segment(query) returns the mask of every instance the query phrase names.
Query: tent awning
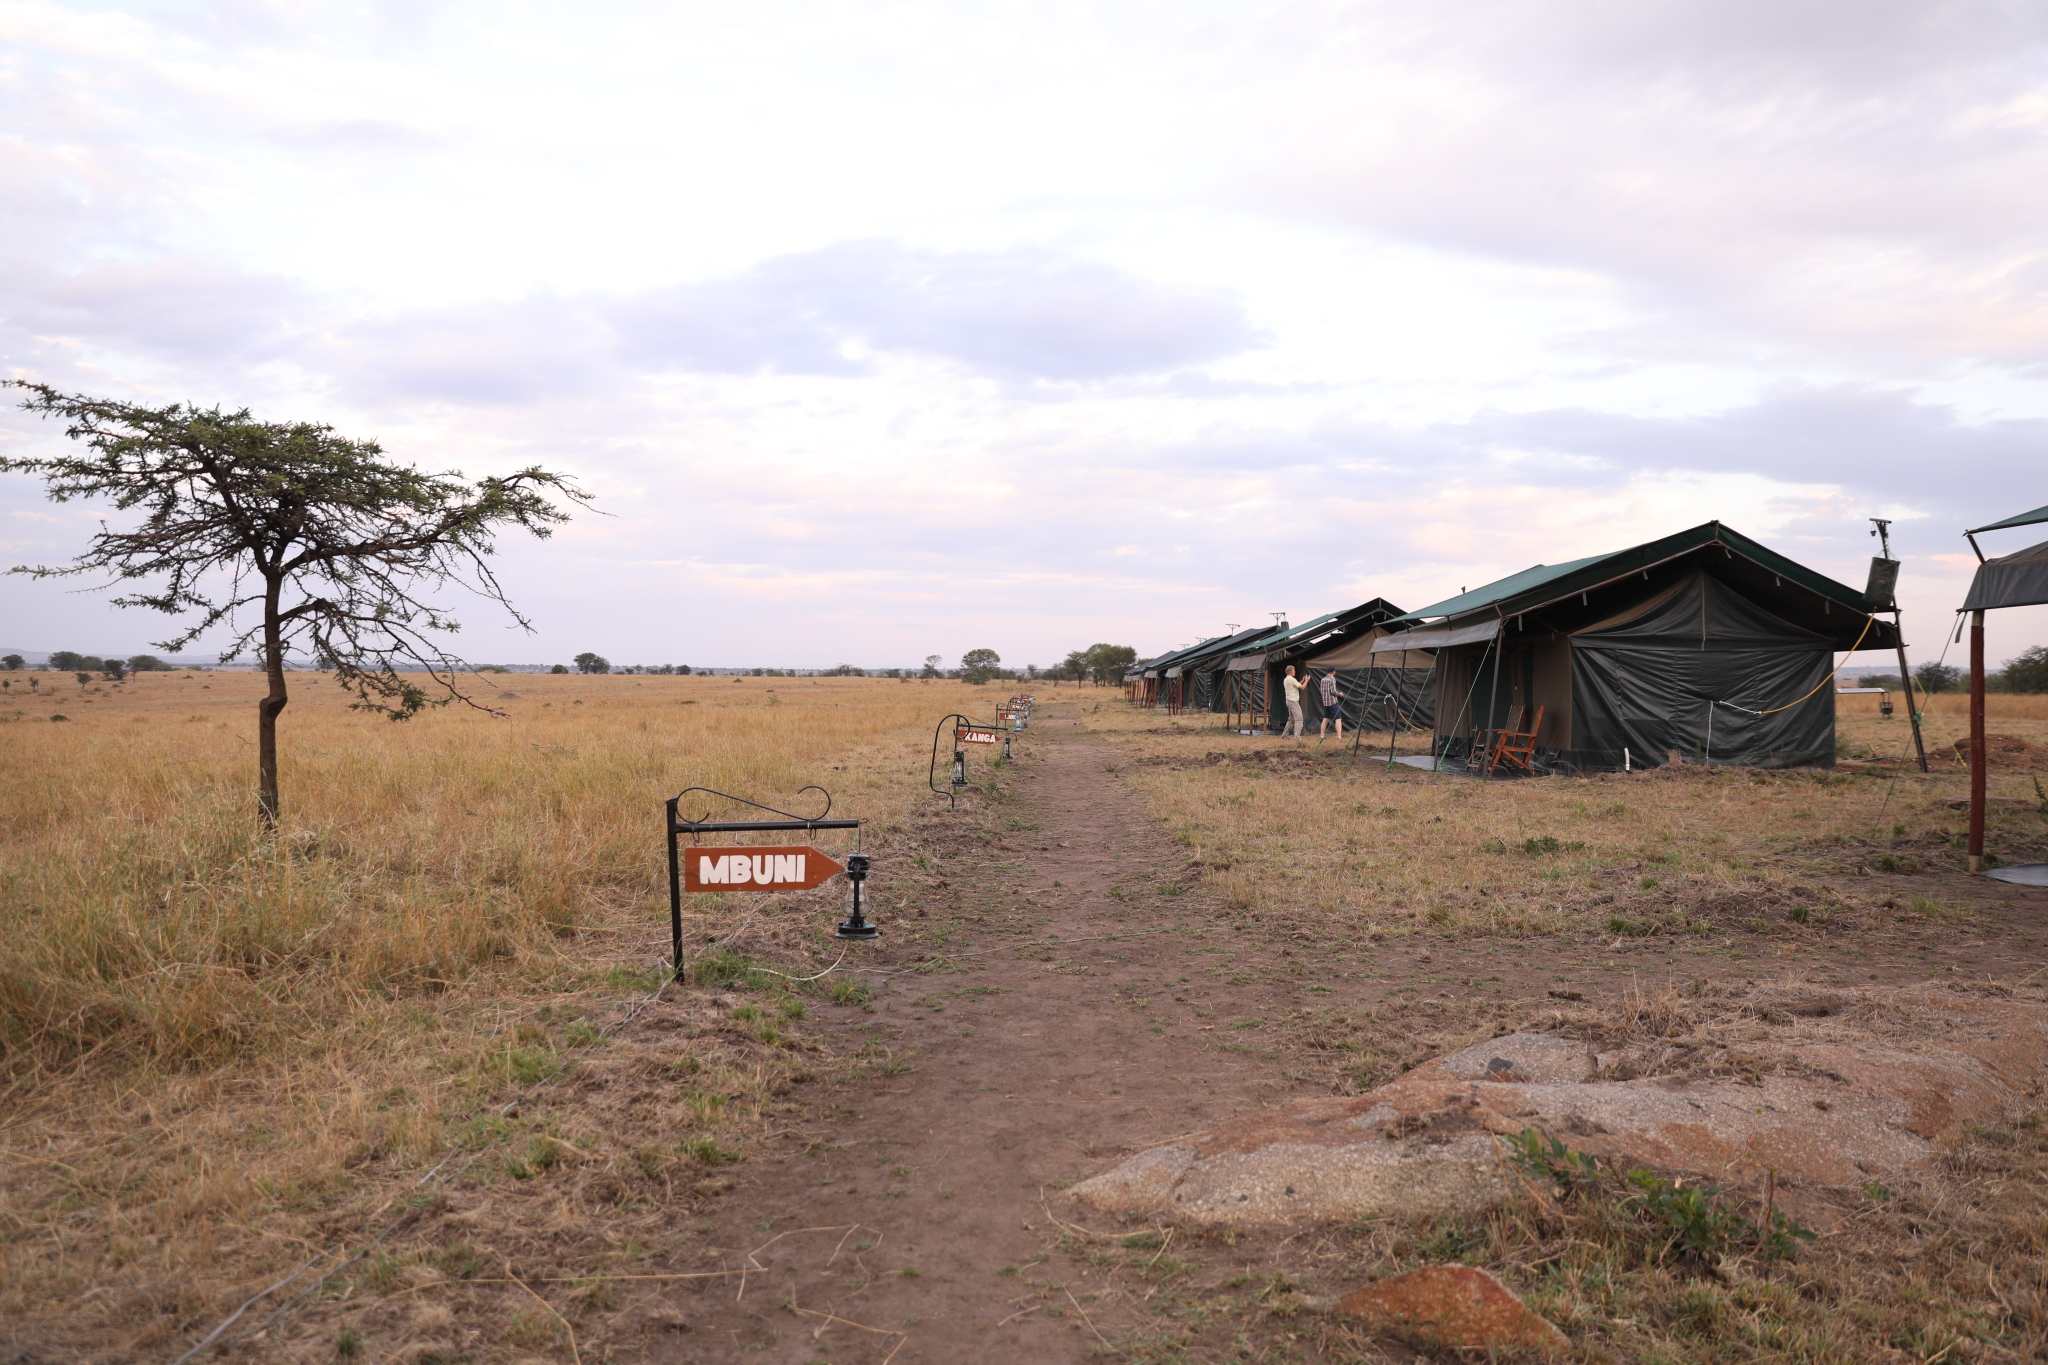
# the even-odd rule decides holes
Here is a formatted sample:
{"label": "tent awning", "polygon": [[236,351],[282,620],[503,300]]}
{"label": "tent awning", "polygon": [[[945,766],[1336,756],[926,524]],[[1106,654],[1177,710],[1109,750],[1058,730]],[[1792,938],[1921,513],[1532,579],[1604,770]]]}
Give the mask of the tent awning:
{"label": "tent awning", "polygon": [[1411,668],[1425,671],[1434,666],[1434,655],[1428,650],[1417,651],[1412,647],[1373,658],[1373,649],[1376,643],[1388,633],[1382,626],[1374,626],[1369,632],[1341,640],[1322,651],[1301,661],[1310,669],[1323,670],[1392,669]]}
{"label": "tent awning", "polygon": [[1260,668],[1265,664],[1265,658],[1263,654],[1256,654],[1237,657],[1230,660],[1226,667],[1226,671],[1248,671]]}
{"label": "tent awning", "polygon": [[2012,528],[2025,525],[2048,522],[2048,507],[2041,507],[1991,524],[1966,531],[1965,535],[1973,535],[1992,530]]}
{"label": "tent awning", "polygon": [[1183,671],[1180,667],[1176,666],[1165,671],[1163,676],[1168,679],[1177,678],[1181,676]]}
{"label": "tent awning", "polygon": [[1987,560],[1978,567],[1962,611],[1976,611],[2048,603],[2048,541],[2013,554]]}
{"label": "tent awning", "polygon": [[1499,617],[1481,622],[1459,626],[1443,626],[1416,628],[1382,637],[1373,643],[1372,653],[1379,654],[1419,649],[1436,649],[1493,639],[1502,628]]}

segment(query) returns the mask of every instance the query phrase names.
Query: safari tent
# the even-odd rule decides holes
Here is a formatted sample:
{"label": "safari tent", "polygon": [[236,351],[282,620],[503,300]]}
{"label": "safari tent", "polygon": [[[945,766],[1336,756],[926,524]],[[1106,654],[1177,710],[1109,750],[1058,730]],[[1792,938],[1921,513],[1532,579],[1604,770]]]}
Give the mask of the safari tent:
{"label": "safari tent", "polygon": [[[1275,732],[1285,727],[1284,669],[1291,663],[1306,681],[1308,664],[1314,659],[1343,649],[1382,627],[1382,623],[1400,615],[1400,608],[1377,597],[1358,606],[1319,616],[1299,626],[1282,625],[1252,644],[1233,653],[1223,665],[1227,683],[1222,707],[1229,727]],[[1352,719],[1353,686],[1345,685],[1347,718]]]}
{"label": "safari tent", "polygon": [[1835,702],[1829,682],[1836,652],[1898,648],[1897,628],[1873,616],[1865,594],[1806,567],[1714,521],[1616,553],[1534,567],[1388,622],[1399,629],[1372,642],[1372,655],[1423,649],[1435,651],[1435,748],[1445,761],[1462,762],[1485,731],[1534,729],[1534,763],[1538,770],[1587,772],[1660,765],[1672,759],[1716,766],[1833,767]]}
{"label": "safari tent", "polygon": [[1179,714],[1185,707],[1188,680],[1185,676],[1182,665],[1222,641],[1223,637],[1211,637],[1194,645],[1186,646],[1158,657],[1142,669],[1144,685],[1133,699],[1143,705],[1163,706],[1174,714]]}
{"label": "safari tent", "polygon": [[1266,625],[1253,627],[1207,641],[1187,651],[1166,670],[1166,676],[1178,683],[1176,713],[1195,711],[1221,711],[1219,682],[1230,655],[1258,640],[1277,634],[1278,628]]}
{"label": "safari tent", "polygon": [[1347,631],[1333,642],[1319,642],[1297,660],[1309,678],[1331,671],[1338,676],[1343,718],[1348,725],[1364,729],[1429,729],[1435,725],[1435,652],[1428,649],[1402,649],[1373,653],[1373,646],[1391,633],[1384,622],[1402,617],[1400,609],[1377,599],[1371,606],[1385,607],[1384,614],[1362,629]]}

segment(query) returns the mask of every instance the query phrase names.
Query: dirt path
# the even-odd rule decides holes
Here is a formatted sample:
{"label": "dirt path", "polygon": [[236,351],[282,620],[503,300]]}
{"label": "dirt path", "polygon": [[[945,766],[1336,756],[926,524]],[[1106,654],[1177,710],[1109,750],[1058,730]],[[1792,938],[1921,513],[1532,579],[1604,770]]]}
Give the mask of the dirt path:
{"label": "dirt path", "polygon": [[[690,1325],[651,1354],[658,1360],[862,1361],[1083,1360],[1132,1318],[1090,1298],[1087,1267],[1057,1254],[1048,1264],[1049,1213],[1072,1219],[1051,1188],[1097,1168],[1127,1145],[1199,1127],[1276,1098],[1288,1087],[1275,1060],[1211,1046],[1248,1012],[1284,1010],[1269,983],[1254,994],[1218,985],[1216,955],[1230,930],[1204,924],[1196,895],[1161,895],[1186,858],[1138,813],[1138,801],[1111,773],[1117,753],[1053,711],[1034,723],[1012,819],[1037,828],[1013,835],[1016,851],[961,870],[947,892],[975,927],[955,946],[973,971],[889,978],[872,1015],[829,1009],[839,1027],[865,1030],[907,1070],[809,1096],[810,1119],[742,1168],[742,1184],[707,1215],[693,1269],[765,1265],[742,1286],[727,1276],[676,1299]],[[1047,1305],[1037,1291],[1048,1277],[1068,1285]]]}

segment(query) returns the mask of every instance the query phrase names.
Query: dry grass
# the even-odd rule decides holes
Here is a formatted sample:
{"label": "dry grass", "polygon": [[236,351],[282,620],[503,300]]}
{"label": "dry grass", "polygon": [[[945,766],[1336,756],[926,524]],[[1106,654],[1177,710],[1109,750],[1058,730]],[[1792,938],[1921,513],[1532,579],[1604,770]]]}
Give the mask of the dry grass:
{"label": "dry grass", "polygon": [[[1175,719],[1110,701],[1083,718],[1127,753],[1127,777],[1188,848],[1193,870],[1233,910],[1286,929],[1341,923],[1364,932],[1539,935],[1605,928],[1622,919],[1649,932],[1709,931],[1695,909],[1770,888],[1795,888],[1813,917],[1780,926],[1792,934],[1843,910],[1842,898],[1810,887],[1815,878],[1888,853],[1927,866],[1948,858],[1962,818],[1941,803],[1965,792],[1965,771],[1944,753],[1929,776],[1885,767],[1874,773],[1705,773],[1681,767],[1627,775],[1484,783],[1348,757],[1349,749],[1225,734],[1201,717]],[[1842,747],[1897,756],[1909,742],[1905,720],[1845,717]],[[2029,812],[2004,811],[1993,817],[1994,837],[2025,851],[2041,838],[2041,821]],[[2034,801],[2031,774],[1993,773],[1993,793]],[[2003,731],[2048,739],[2048,724],[2005,715],[1994,698],[1994,724]],[[1387,752],[1384,732],[1367,738],[1362,752]],[[1423,752],[1421,737],[1406,736],[1398,751]],[[1944,735],[1930,725],[1930,751]]]}
{"label": "dry grass", "polygon": [[[44,1351],[152,1350],[218,1307],[223,1291],[332,1237],[336,1208],[362,1213],[449,1153],[478,1145],[555,1141],[545,1119],[489,1117],[503,1096],[549,1080],[629,1000],[653,987],[668,938],[661,800],[698,784],[805,810],[804,784],[830,786],[840,813],[893,822],[921,791],[931,724],[943,711],[986,709],[989,693],[957,686],[840,679],[492,676],[482,691],[508,718],[449,708],[401,725],[350,713],[332,686],[304,675],[282,723],[284,828],[264,839],[253,821],[253,726],[260,680],[248,674],[171,674],[86,689],[50,674],[28,699],[15,673],[0,720],[0,759],[12,780],[0,814],[0,1073],[7,1087],[0,1137],[0,1314],[14,1334],[37,1322]],[[712,1029],[677,1005],[706,1075],[666,1124],[679,1153],[747,1131],[771,1091],[803,1064],[801,1010]],[[750,952],[780,944],[788,962],[824,966],[836,890],[797,898],[701,898],[690,927],[694,945],[748,924]],[[677,1155],[649,1154],[647,1180],[672,1179]]]}

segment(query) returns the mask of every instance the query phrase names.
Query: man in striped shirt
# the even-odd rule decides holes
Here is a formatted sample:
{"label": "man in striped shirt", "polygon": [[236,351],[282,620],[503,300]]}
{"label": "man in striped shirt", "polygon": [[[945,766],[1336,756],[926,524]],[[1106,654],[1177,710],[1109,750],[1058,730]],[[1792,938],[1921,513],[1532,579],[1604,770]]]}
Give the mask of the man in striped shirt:
{"label": "man in striped shirt", "polygon": [[1336,726],[1336,736],[1341,743],[1343,736],[1343,723],[1341,705],[1342,694],[1339,689],[1335,670],[1323,673],[1318,683],[1322,712],[1322,721],[1319,730],[1319,743],[1327,736],[1328,728],[1333,721]]}

